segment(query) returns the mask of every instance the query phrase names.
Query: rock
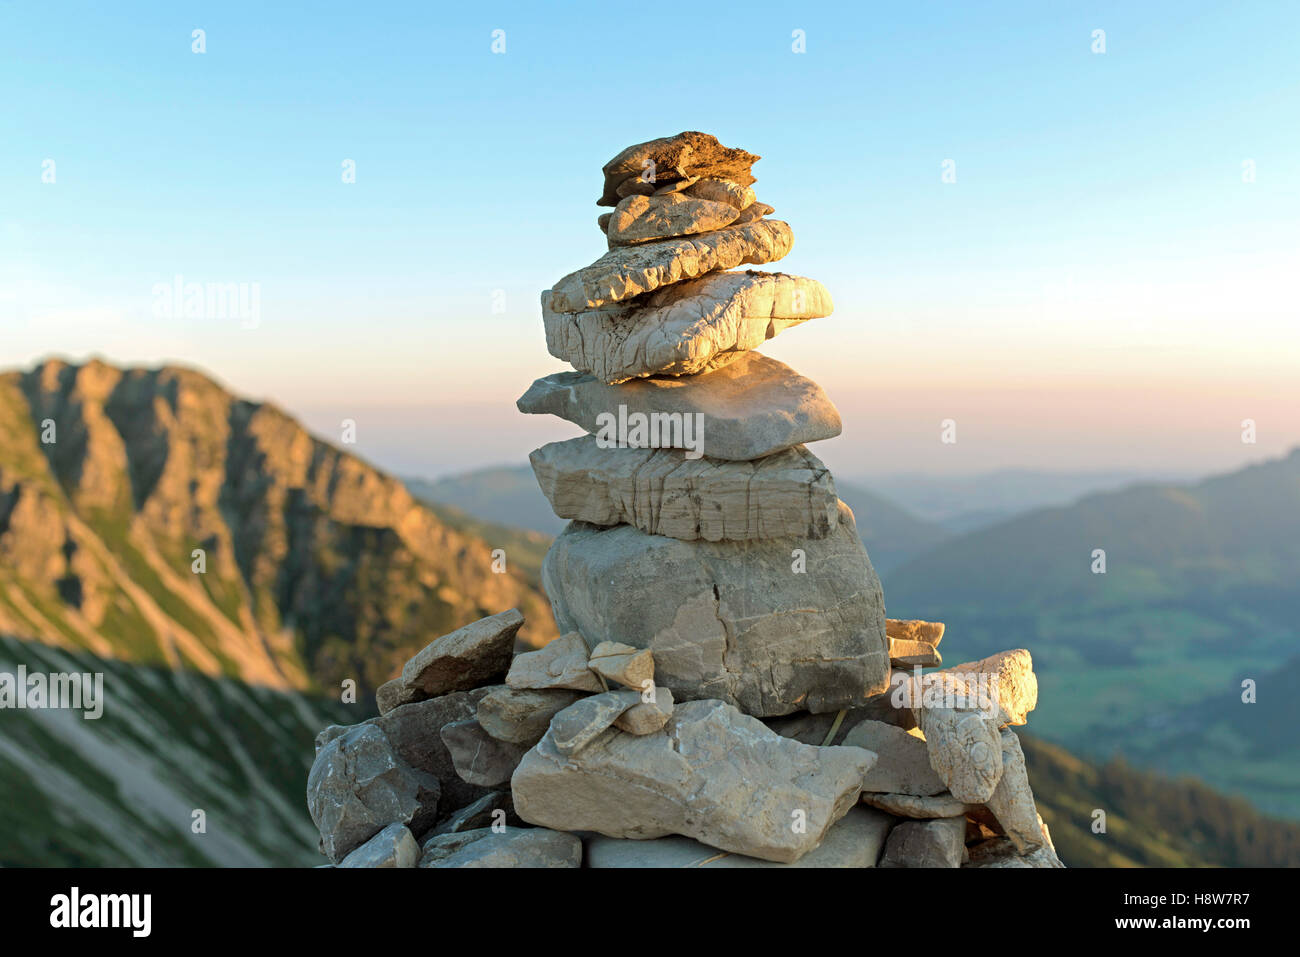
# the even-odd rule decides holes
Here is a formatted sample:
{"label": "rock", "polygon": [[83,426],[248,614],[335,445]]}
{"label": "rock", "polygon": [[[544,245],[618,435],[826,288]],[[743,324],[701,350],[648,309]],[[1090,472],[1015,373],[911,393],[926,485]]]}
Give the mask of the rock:
{"label": "rock", "polygon": [[604,188],[597,205],[614,206],[619,197],[618,186],[642,178],[656,188],[681,180],[705,177],[725,179],[746,187],[755,181],[750,169],[761,157],[740,149],[724,147],[711,135],[696,131],[685,131],[674,136],[660,138],[628,147],[603,166]]}
{"label": "rock", "polygon": [[727,204],[739,213],[743,211],[756,201],[754,190],[749,186],[742,186],[726,179],[711,178],[702,178],[684,190],[686,196]]}
{"label": "rock", "polygon": [[618,642],[604,641],[593,648],[588,664],[590,669],[605,679],[639,691],[653,686],[654,662],[651,652]]}
{"label": "rock", "polygon": [[575,754],[612,725],[617,718],[640,701],[640,693],[632,690],[620,690],[584,697],[552,718],[549,735],[555,749],[565,755]]}
{"label": "rock", "polygon": [[430,643],[405,664],[400,677],[381,686],[376,695],[380,713],[384,714],[401,705],[457,691],[467,690],[500,681],[510,666],[516,634],[525,621],[518,609],[511,610],[476,621]]}
{"label": "rock", "polygon": [[616,718],[614,722],[614,727],[635,735],[651,734],[662,729],[673,712],[674,700],[671,690],[665,687],[657,686],[653,689],[653,700],[647,701],[644,692],[638,702]]}
{"label": "rock", "polygon": [[887,636],[891,665],[921,667],[935,666],[942,663],[941,655],[934,646],[920,641],[913,641]]}
{"label": "rock", "polygon": [[998,725],[1023,725],[1027,723],[1027,714],[1037,706],[1037,681],[1032,666],[1032,657],[1026,649],[1016,649],[995,654],[979,661],[960,664],[946,669],[944,673],[962,677],[978,691],[986,690],[982,682],[987,682],[988,695],[996,700],[1001,712]]}
{"label": "rock", "polygon": [[490,690],[478,704],[476,717],[485,731],[499,741],[531,747],[543,736],[553,716],[579,699],[581,692],[562,689],[543,690],[527,689],[514,689],[507,686],[500,686]]}
{"label": "rock", "polygon": [[500,741],[487,733],[475,718],[443,725],[440,732],[443,742],[450,753],[457,773],[467,783],[491,788],[507,783],[527,748],[523,746]]}
{"label": "rock", "polygon": [[607,227],[607,236],[615,246],[625,245],[713,231],[729,225],[738,215],[738,211],[730,205],[671,192],[649,196],[631,195],[619,202]]}
{"label": "rock", "polygon": [[846,710],[833,737],[827,740],[839,712],[826,712],[817,714],[798,712],[789,715],[764,719],[766,724],[778,733],[805,743],[821,746],[841,745],[856,726],[864,720],[876,720],[908,731],[917,727],[911,707],[901,707],[894,702],[893,685],[907,678],[900,672],[893,672],[890,677],[891,685],[888,690],[869,697],[863,705]]}
{"label": "rock", "polygon": [[905,821],[894,827],[889,835],[879,866],[883,868],[956,868],[961,866],[964,850],[964,822],[960,817],[923,821]]}
{"label": "rock", "polygon": [[401,706],[388,713],[364,723],[376,726],[388,737],[399,756],[413,767],[436,776],[441,784],[440,807],[446,809],[460,808],[483,796],[488,789],[465,782],[457,772],[452,756],[444,744],[439,731],[444,725],[473,718],[479,702],[491,689],[484,689],[454,693]]}
{"label": "rock", "polygon": [[886,626],[887,636],[905,641],[914,641],[921,642],[937,647],[941,641],[945,630],[944,623],[919,620],[905,620],[887,619]]}
{"label": "rock", "polygon": [[657,184],[653,195],[657,196],[681,192],[698,182],[699,176],[689,176],[683,179],[677,180],[661,185]]}
{"label": "rock", "polygon": [[751,462],[689,457],[692,453],[673,448],[602,448],[598,438],[589,435],[546,445],[532,452],[530,460],[539,485],[559,517],[605,526],[627,523],[649,533],[685,540],[742,541],[797,536],[824,538],[838,522],[838,499],[830,472],[819,459],[801,445]]}
{"label": "rock", "polygon": [[321,835],[321,851],[335,864],[393,822],[405,824],[418,835],[435,824],[440,787],[437,777],[414,768],[396,754],[387,736],[375,725],[361,723],[327,743],[317,755],[309,774],[307,794],[309,812]]}
{"label": "rock", "polygon": [[438,835],[425,840],[419,866],[425,868],[576,868],[582,863],[582,841],[575,836],[541,828],[508,828],[503,831],[484,828],[452,834]]}
{"label": "rock", "polygon": [[613,216],[613,212],[601,214],[597,221],[599,230],[603,234],[607,234],[608,225]]}
{"label": "rock", "polygon": [[365,843],[348,854],[337,866],[344,868],[415,868],[420,855],[420,846],[410,830],[404,824],[396,823],[384,828]]}
{"label": "rock", "polygon": [[629,418],[678,415],[684,418],[702,416],[695,438],[703,439],[695,450],[710,458],[739,461],[758,459],[806,443],[840,435],[842,426],[838,412],[819,386],[778,361],[750,351],[714,372],[689,377],[636,379],[613,387],[588,374],[562,372],[538,379],[516,404],[523,413],[558,415],[595,435],[607,420],[601,416],[618,415],[621,406]]}
{"label": "rock", "polygon": [[1002,774],[1001,748],[997,702],[976,696],[971,686],[957,675],[945,671],[929,673],[910,679],[908,692],[920,729],[929,745],[930,763],[957,799],[972,804],[984,804],[992,794]]}
{"label": "rock", "polygon": [[918,732],[912,733],[890,724],[873,720],[866,720],[857,724],[845,738],[844,745],[862,748],[877,753],[877,761],[864,779],[863,788],[865,792],[889,793],[930,796],[945,792],[948,788],[930,766],[927,744]]}
{"label": "rock", "polygon": [[508,790],[490,792],[471,804],[454,812],[435,827],[431,834],[437,835],[454,833],[491,827],[495,825],[516,827],[522,823],[514,812],[511,795]]}
{"label": "rock", "polygon": [[593,868],[853,868],[874,867],[894,821],[893,817],[859,805],[830,827],[820,845],[793,863],[784,864],[722,851],[686,837],[673,836],[647,840],[617,839],[598,834],[590,835],[584,840],[586,866]]}
{"label": "rock", "polygon": [[987,803],[988,810],[993,814],[1005,835],[1009,838],[1022,856],[1030,854],[1036,849],[1050,844],[1038,814],[1028,778],[1024,755],[1018,737],[1008,729],[1001,731],[1002,761],[1002,775],[996,788]]}
{"label": "rock", "polygon": [[898,817],[921,819],[952,818],[962,818],[972,810],[971,806],[957,799],[947,792],[931,796],[920,796],[904,794],[889,794],[864,792],[861,797],[863,803]]}
{"label": "rock", "polygon": [[1064,868],[1063,864],[1052,848],[1046,846],[1038,848],[1026,856],[1021,856],[1016,850],[1015,844],[1008,838],[998,837],[986,840],[969,848],[969,860],[963,867],[1028,868]]}
{"label": "rock", "polygon": [[746,264],[762,264],[777,261],[788,253],[793,243],[792,231],[786,222],[772,220],[761,220],[738,227],[730,227],[689,237],[676,238],[613,248],[590,265],[565,276],[550,289],[549,309],[556,313],[576,313],[653,292],[661,287]]}
{"label": "rock", "polygon": [[511,782],[515,806],[523,820],[555,829],[594,831],[612,837],[644,839],[676,834],[707,841],[721,849],[773,861],[794,862],[817,846],[830,826],[852,808],[873,756],[856,748],[813,748],[774,734],[759,721],[720,701],[691,701],[676,705],[662,732],[639,736],[608,730],[575,754],[566,756],[557,749],[551,732],[524,757]]}
{"label": "rock", "polygon": [[766,216],[771,215],[775,210],[775,208],[767,204],[760,202],[755,202],[743,210],[732,224],[733,226],[737,226],[761,220]]}
{"label": "rock", "polygon": [[674,376],[705,374],[735,360],[740,353],[754,349],[791,326],[830,314],[834,307],[828,291],[817,281],[782,273],[738,272],[713,272],[698,278],[675,282],[630,303],[569,312],[549,309],[543,294],[542,307],[548,352],[611,385],[651,375]]}
{"label": "rock", "polygon": [[833,534],[823,539],[791,538],[757,542],[685,542],[647,534],[625,524],[606,529],[572,522],[552,545],[543,562],[543,584],[561,631],[579,631],[593,642],[616,640],[653,651],[657,683],[671,689],[677,701],[717,697],[754,716],[773,716],[799,710],[818,712],[858,706],[885,688],[888,677],[881,588],[845,505]]}
{"label": "rock", "polygon": [[529,652],[516,656],[507,675],[506,682],[511,689],[568,689],[586,692],[600,692],[605,690],[598,676],[588,668],[588,648],[582,635],[571,628],[537,651]]}

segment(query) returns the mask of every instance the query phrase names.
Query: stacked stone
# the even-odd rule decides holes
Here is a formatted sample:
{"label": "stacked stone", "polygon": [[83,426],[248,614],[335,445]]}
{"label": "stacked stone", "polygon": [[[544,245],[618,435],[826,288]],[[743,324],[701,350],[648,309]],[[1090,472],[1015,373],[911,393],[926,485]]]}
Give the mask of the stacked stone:
{"label": "stacked stone", "polygon": [[378,719],[321,733],[308,787],[308,804],[331,862],[347,866],[1060,866],[1032,797],[1014,725],[1023,724],[1038,695],[1029,654],[1021,649],[939,672],[942,623],[886,620],[880,583],[827,469],[805,445],[840,433],[839,415],[817,384],[752,349],[790,325],[830,314],[831,297],[816,280],[733,268],[778,260],[791,248],[791,229],[753,196],[753,156],[697,132],[632,146],[606,164],[600,223],[610,250],[542,295],[548,349],[577,370],[539,379],[518,402],[522,411],[560,415],[589,433],[533,452],[534,473],[557,514],[572,520],[546,555],[542,578],[562,635],[540,650],[512,654],[522,616],[511,610],[435,640],[377,692]]}

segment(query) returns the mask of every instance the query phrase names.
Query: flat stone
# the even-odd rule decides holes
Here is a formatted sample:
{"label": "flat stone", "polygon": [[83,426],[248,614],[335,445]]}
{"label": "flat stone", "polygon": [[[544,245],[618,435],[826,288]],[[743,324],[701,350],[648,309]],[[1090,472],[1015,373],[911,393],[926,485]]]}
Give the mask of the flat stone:
{"label": "flat stone", "polygon": [[515,608],[505,612],[481,619],[433,641],[405,664],[400,677],[381,686],[376,695],[380,713],[384,714],[401,705],[457,691],[467,690],[501,681],[510,665],[516,635],[524,621],[522,614]]}
{"label": "flat stone", "polygon": [[1009,868],[1061,868],[1065,866],[1052,848],[1044,846],[1038,848],[1023,857],[1017,852],[1015,844],[1009,839],[1004,837],[998,837],[987,840],[968,848],[969,860],[963,867]]}
{"label": "flat stone", "polygon": [[[571,372],[559,373],[537,379],[516,404],[522,413],[552,414],[572,422],[593,435],[607,427],[608,415],[618,419],[621,406],[629,423],[635,414],[662,423],[664,416],[699,417],[700,428],[691,436],[696,451],[709,458],[742,461],[757,459],[806,443],[840,435],[842,424],[837,410],[820,387],[781,362],[751,351],[713,372],[689,377],[636,379],[613,387],[591,375]],[[628,441],[629,446],[651,447],[649,434],[644,442]],[[668,447],[686,448],[680,440]],[[662,427],[654,433],[662,439]]]}
{"label": "flat stone", "polygon": [[695,375],[710,372],[735,360],[740,353],[751,351],[788,328],[833,312],[831,294],[818,281],[782,273],[718,272],[678,282],[630,302],[571,312],[549,309],[543,293],[542,308],[548,352],[611,385],[642,377]]}
{"label": "flat stone", "polygon": [[886,626],[886,636],[907,641],[918,641],[937,647],[941,642],[945,629],[944,623],[919,620],[907,620],[887,619]]}
{"label": "flat stone", "polygon": [[781,735],[793,738],[807,744],[830,746],[843,744],[849,733],[863,720],[876,720],[907,730],[916,728],[915,716],[911,708],[902,706],[895,702],[894,685],[907,680],[903,672],[893,672],[890,679],[890,687],[881,693],[870,696],[863,705],[845,710],[835,734],[827,740],[839,712],[826,712],[815,714],[804,712],[764,719],[766,724]]}
{"label": "flat stone", "polygon": [[814,748],[774,734],[759,721],[720,701],[693,701],[677,704],[663,731],[639,737],[610,729],[569,757],[557,750],[551,732],[524,758],[511,781],[516,810],[524,820],[555,829],[593,831],[612,837],[644,839],[678,834],[709,842],[720,849],[779,862],[794,862],[820,844],[829,828],[852,808],[874,756],[857,748]]}
{"label": "flat stone", "polygon": [[630,245],[643,242],[708,232],[725,227],[738,217],[739,211],[728,204],[689,196],[675,191],[670,193],[647,196],[631,195],[619,202],[607,227],[607,236],[614,245]]}
{"label": "flat stone", "polygon": [[737,226],[761,220],[775,212],[775,208],[768,204],[756,201],[741,212],[735,221],[733,221],[732,226]]}
{"label": "flat stone", "polygon": [[755,181],[750,169],[761,157],[741,149],[724,147],[714,136],[697,131],[685,131],[674,136],[658,138],[626,148],[603,166],[604,188],[597,205],[614,206],[619,197],[618,187],[630,180],[642,179],[655,189],[683,179],[716,178],[729,180],[743,186],[751,185]]}
{"label": "flat stone", "polygon": [[458,833],[466,831],[492,827],[494,825],[516,827],[522,823],[514,812],[512,799],[509,789],[491,792],[469,805],[454,812],[435,827],[431,833],[435,835]]}
{"label": "flat stone", "polygon": [[890,794],[863,792],[861,798],[863,803],[898,817],[918,819],[963,818],[973,807],[955,798],[948,793],[930,796],[921,796],[905,794]]}
{"label": "flat stone", "polygon": [[896,793],[927,796],[939,794],[947,790],[947,786],[931,768],[927,744],[919,732],[910,732],[880,721],[867,720],[858,723],[844,739],[844,745],[864,748],[877,754],[877,761],[864,779],[863,790],[867,792]]}
{"label": "flat stone", "polygon": [[777,261],[788,253],[793,243],[792,231],[786,222],[764,219],[737,227],[730,227],[696,235],[613,248],[590,265],[565,276],[550,289],[549,310],[556,313],[578,313],[652,292],[665,286],[746,264],[762,264]]}
{"label": "flat stone", "polygon": [[830,827],[820,845],[793,863],[783,864],[719,850],[686,837],[673,836],[647,840],[618,839],[596,834],[584,839],[586,867],[595,868],[856,868],[875,867],[894,819],[888,815],[859,805]]}
{"label": "flat stone", "polygon": [[307,783],[308,810],[321,835],[321,851],[336,864],[393,822],[407,825],[417,834],[429,829],[436,820],[440,786],[436,777],[412,767],[396,753],[387,736],[375,725],[358,724],[327,743],[316,756]]}
{"label": "flat stone", "polygon": [[1027,724],[1027,714],[1036,707],[1038,690],[1030,653],[1025,648],[1000,652],[979,661],[950,666],[944,673],[966,678],[968,684],[978,689],[981,678],[990,684],[991,697],[995,698],[1001,713],[998,722],[999,726]]}
{"label": "flat stone", "polygon": [[726,204],[734,208],[738,213],[743,211],[757,200],[753,189],[725,179],[708,177],[699,179],[684,190],[687,196]]}
{"label": "flat stone", "polygon": [[540,828],[507,828],[503,831],[485,828],[452,834],[437,835],[425,841],[419,864],[420,868],[578,868],[582,862],[582,841],[573,835]]}
{"label": "flat stone", "polygon": [[639,702],[618,716],[614,722],[614,727],[632,734],[639,735],[651,734],[662,729],[672,714],[674,701],[671,690],[657,685],[653,690],[652,700],[647,701],[645,692],[641,694]]}
{"label": "flat stone", "polygon": [[760,718],[803,710],[817,712],[856,707],[885,689],[889,672],[885,648],[882,590],[845,505],[837,528],[825,539],[791,538],[757,542],[686,542],[648,534],[625,524],[606,529],[572,522],[555,541],[543,562],[543,584],[561,631],[579,631],[592,642],[615,640],[653,651],[657,683],[671,689],[676,700],[718,698]]}
{"label": "flat stone", "polygon": [[996,819],[1006,837],[1012,841],[1018,853],[1028,855],[1038,848],[1050,845],[1050,840],[1045,833],[1029,782],[1024,754],[1017,736],[1007,728],[1001,731],[1003,773],[986,806]]}
{"label": "flat stone", "polygon": [[956,868],[961,866],[964,850],[964,822],[960,817],[925,821],[907,821],[900,823],[890,832],[879,866],[883,868]]}
{"label": "flat stone", "polygon": [[420,855],[420,847],[411,831],[404,824],[397,823],[387,826],[365,843],[348,854],[337,866],[344,868],[415,868]]}
{"label": "flat stone", "polygon": [[563,755],[574,755],[612,725],[617,718],[640,701],[640,693],[632,690],[620,690],[584,697],[552,718],[549,735],[555,749]]}
{"label": "flat stone", "polygon": [[412,766],[436,777],[441,785],[440,808],[449,810],[462,807],[482,797],[488,789],[465,782],[457,772],[452,756],[442,741],[440,730],[444,725],[473,718],[479,702],[491,689],[482,688],[471,691],[458,692],[400,706],[386,714],[363,723],[372,724],[383,731],[400,757]]}
{"label": "flat stone", "polygon": [[838,523],[838,500],[830,470],[802,445],[752,461],[741,462],[707,458],[689,458],[690,453],[674,448],[661,449],[602,447],[598,437],[589,435],[541,446],[529,458],[539,484],[557,516],[603,526],[630,524],[645,532],[690,541],[744,541],[800,536],[823,539]]}
{"label": "flat stone", "polygon": [[613,682],[638,691],[653,687],[654,665],[652,653],[620,642],[605,641],[593,647],[588,664],[589,668],[608,682]]}
{"label": "flat stone", "polygon": [[457,774],[469,784],[491,788],[507,784],[527,748],[523,746],[500,741],[487,733],[475,718],[443,725],[440,735],[452,758]]}
{"label": "flat stone", "polygon": [[512,689],[567,689],[588,692],[600,692],[605,690],[598,676],[588,668],[588,648],[581,634],[575,629],[570,629],[539,650],[518,655],[514,660],[506,677],[506,684]]}
{"label": "flat stone", "polygon": [[579,699],[581,692],[563,689],[540,690],[532,689],[514,689],[507,686],[500,686],[490,690],[478,704],[476,717],[485,731],[499,741],[531,747],[543,736],[553,716]]}
{"label": "flat stone", "polygon": [[940,665],[942,661],[941,655],[934,646],[920,641],[912,641],[887,636],[891,664],[897,666],[914,666],[927,667]]}

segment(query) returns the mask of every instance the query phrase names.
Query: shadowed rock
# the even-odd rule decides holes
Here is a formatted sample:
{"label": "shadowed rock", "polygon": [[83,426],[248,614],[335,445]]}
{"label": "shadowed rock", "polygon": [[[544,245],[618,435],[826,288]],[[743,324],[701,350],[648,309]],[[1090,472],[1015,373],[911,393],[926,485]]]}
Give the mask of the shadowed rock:
{"label": "shadowed rock", "polygon": [[685,131],[674,136],[659,138],[631,146],[623,150],[603,166],[604,187],[597,205],[612,206],[633,187],[653,192],[683,180],[697,180],[703,177],[726,179],[742,186],[750,186],[755,180],[750,169],[761,157],[741,149],[725,147],[712,135],[697,131]]}

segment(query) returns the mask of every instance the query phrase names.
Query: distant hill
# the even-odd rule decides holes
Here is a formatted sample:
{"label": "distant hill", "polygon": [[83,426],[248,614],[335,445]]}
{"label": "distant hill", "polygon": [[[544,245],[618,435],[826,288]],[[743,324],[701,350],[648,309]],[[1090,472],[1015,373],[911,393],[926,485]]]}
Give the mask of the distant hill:
{"label": "distant hill", "polygon": [[[1268,792],[1250,785],[1225,761],[1207,760],[1210,726],[1228,727],[1224,715],[1243,708],[1234,726],[1251,737],[1255,754],[1273,754],[1287,727],[1263,720],[1263,710],[1239,703],[1241,677],[1258,676],[1261,700],[1288,695],[1287,685],[1267,676],[1300,652],[1300,453],[1190,485],[1143,485],[1086,497],[1072,506],[1041,509],[949,541],[882,577],[890,615],[946,620],[949,634],[974,656],[1021,645],[1032,649],[1041,680],[1042,705],[1036,715],[1036,731],[1094,756],[1114,752],[1155,757],[1170,771],[1196,773],[1218,787],[1244,794],[1278,813],[1300,814],[1300,792],[1284,774]],[[1151,730],[1172,723],[1181,730],[1178,749],[1154,748]],[[1106,574],[1092,573],[1095,549],[1105,549]],[[1256,777],[1282,774],[1281,769],[1256,768]]]}
{"label": "distant hill", "polygon": [[[568,523],[556,517],[538,486],[530,466],[490,468],[436,480],[407,479],[406,484],[417,497],[433,505],[451,506],[466,515],[504,525],[533,530],[553,537]],[[873,492],[836,480],[838,495],[853,509],[859,532],[878,572],[892,568],[950,538],[950,533],[937,524],[921,520]]]}
{"label": "distant hill", "polygon": [[136,663],[189,669],[280,689],[337,689],[343,679],[355,679],[363,693],[390,677],[403,661],[431,638],[481,616],[517,605],[529,620],[524,635],[541,641],[555,632],[548,604],[534,582],[508,562],[505,573],[494,572],[491,545],[435,515],[395,479],[316,437],[272,405],[239,399],[205,376],[185,368],[121,369],[96,361],[77,366],[51,360],[30,371],[0,375],[0,632]]}

